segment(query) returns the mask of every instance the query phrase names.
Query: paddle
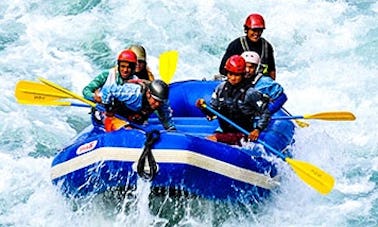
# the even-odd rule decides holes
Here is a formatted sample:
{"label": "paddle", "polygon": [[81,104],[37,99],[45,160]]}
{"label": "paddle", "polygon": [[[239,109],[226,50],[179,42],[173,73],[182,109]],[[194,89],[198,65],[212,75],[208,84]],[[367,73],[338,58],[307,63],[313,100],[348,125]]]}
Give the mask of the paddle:
{"label": "paddle", "polygon": [[[334,185],[335,181],[333,177],[329,174],[317,167],[309,163],[302,161],[292,159],[286,156],[279,151],[273,148],[273,147],[258,139],[257,142],[261,144],[267,148],[272,152],[288,163],[294,171],[303,181],[323,195],[328,194],[332,189]],[[246,135],[249,135],[249,132],[239,126],[224,116],[205,104],[201,107],[206,109],[220,118],[227,122],[240,131]]]}
{"label": "paddle", "polygon": [[346,111],[335,111],[331,112],[322,112],[311,114],[307,114],[300,116],[301,115],[295,116],[273,116],[272,119],[277,120],[283,120],[302,119],[312,119],[317,120],[336,121],[352,121],[356,119],[356,118],[353,113]]}
{"label": "paddle", "polygon": [[64,94],[66,94],[67,97],[70,98],[76,99],[82,101],[82,102],[87,104],[92,107],[96,107],[96,103],[93,102],[84,98],[77,94],[62,87],[48,80],[41,77],[38,77],[39,80],[43,83],[51,87]]}
{"label": "paddle", "polygon": [[[106,112],[105,107],[104,107],[84,98],[77,94],[62,87],[61,86],[41,77],[38,77],[39,80],[43,83],[51,87],[52,88],[56,89],[56,90],[65,94],[69,97],[73,99],[76,99],[85,103],[92,107],[96,108],[97,110],[101,112]],[[144,131],[146,130],[144,126],[143,125],[139,125],[130,121],[124,117],[121,116],[117,114],[113,115],[117,118],[127,122],[133,127],[137,129]]]}
{"label": "paddle", "polygon": [[35,100],[32,102],[30,102],[30,100],[17,99],[18,103],[22,104],[31,105],[51,106],[67,106],[82,107],[86,107],[86,108],[90,107],[90,106],[86,104],[74,103],[67,101],[51,101],[39,100]]}
{"label": "paddle", "polygon": [[172,51],[167,51],[161,54],[159,58],[159,73],[163,81],[168,84],[170,83],[176,70],[178,59],[178,55],[179,57],[178,51],[174,50],[170,50]]}
{"label": "paddle", "polygon": [[69,101],[63,101],[60,99],[67,98],[71,98],[70,96],[60,91],[38,82],[22,80],[17,83],[15,91],[15,96],[18,103],[23,104],[31,105],[54,106],[65,106],[86,107],[90,107],[89,105],[77,103],[73,103]]}
{"label": "paddle", "polygon": [[45,85],[40,83],[31,81],[21,80],[16,85],[15,95],[18,100],[26,100],[24,101],[30,100],[30,102],[34,101],[34,100],[38,102],[52,102],[62,98],[71,98],[65,94],[60,92]]}
{"label": "paddle", "polygon": [[[72,103],[67,101],[61,101],[62,98],[71,98],[73,97],[61,91],[51,87],[45,84],[32,81],[22,80],[17,83],[15,93],[18,103],[25,104],[51,106],[67,106],[86,107],[90,107],[89,105],[85,105],[76,103]],[[284,120],[307,119],[323,120],[332,121],[346,121],[355,120],[355,116],[352,113],[344,111],[337,111],[333,112],[323,112],[311,114],[307,114],[295,116],[273,116],[271,120]]]}
{"label": "paddle", "polygon": [[[71,98],[73,97],[61,91],[51,87],[45,84],[32,81],[22,80],[17,83],[15,92],[16,96],[18,102],[22,104],[38,105],[51,106],[64,106],[87,107],[91,107],[88,105],[81,104],[60,100],[63,98]],[[271,120],[283,120],[306,119],[324,120],[331,121],[344,121],[355,120],[355,117],[352,113],[344,111],[340,111],[336,112],[323,112],[312,114],[305,114],[301,116],[273,116]]]}
{"label": "paddle", "polygon": [[[294,120],[297,125],[302,128],[309,127],[310,125],[310,124],[304,121],[303,121],[296,119]],[[289,115],[292,115],[282,106],[281,108],[283,111]]]}
{"label": "paddle", "polygon": [[297,119],[294,120],[297,125],[302,128],[308,127],[311,125],[309,123],[302,121],[301,121]]}

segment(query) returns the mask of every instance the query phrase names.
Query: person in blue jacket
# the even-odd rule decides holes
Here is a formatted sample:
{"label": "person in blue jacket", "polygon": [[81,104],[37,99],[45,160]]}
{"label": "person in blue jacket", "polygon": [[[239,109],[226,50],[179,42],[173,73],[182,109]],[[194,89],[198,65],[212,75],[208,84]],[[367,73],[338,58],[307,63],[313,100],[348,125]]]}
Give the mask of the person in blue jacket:
{"label": "person in blue jacket", "polygon": [[270,98],[270,102],[268,106],[270,113],[272,114],[278,111],[284,104],[287,100],[287,97],[282,86],[274,80],[268,75],[261,72],[257,69],[261,66],[260,56],[256,52],[252,51],[247,51],[242,53],[241,57],[242,56],[246,62],[246,72],[245,76],[248,81],[254,86],[254,88],[264,94],[268,95]]}
{"label": "person in blue jacket", "polygon": [[[227,80],[218,85],[213,92],[210,104],[212,108],[249,132],[248,139],[255,141],[259,135],[268,125],[270,118],[270,113],[267,107],[270,98],[264,96],[262,93],[253,88],[252,84],[244,77],[246,67],[245,60],[239,55],[232,55],[227,61],[225,65]],[[207,137],[208,139],[233,145],[241,145],[241,141],[244,136],[244,134],[227,122],[221,119],[218,119],[220,127],[223,130]],[[214,119],[214,114],[204,108],[203,107],[202,112],[207,115],[208,119]],[[205,101],[203,99],[199,99],[195,102],[197,107],[201,108]],[[259,119],[255,120],[258,115]]]}
{"label": "person in blue jacket", "polygon": [[128,123],[124,121],[123,122],[113,116],[117,114],[131,122],[137,124],[144,124],[152,113],[156,110],[160,121],[166,130],[175,130],[175,125],[172,119],[172,110],[168,102],[169,88],[167,84],[161,80],[155,80],[151,81],[140,80],[139,82],[133,83],[126,83],[122,85],[112,84],[109,86],[104,86],[102,89],[102,101],[106,108],[106,112],[105,127],[106,131],[111,131],[116,130],[122,127],[127,127]]}

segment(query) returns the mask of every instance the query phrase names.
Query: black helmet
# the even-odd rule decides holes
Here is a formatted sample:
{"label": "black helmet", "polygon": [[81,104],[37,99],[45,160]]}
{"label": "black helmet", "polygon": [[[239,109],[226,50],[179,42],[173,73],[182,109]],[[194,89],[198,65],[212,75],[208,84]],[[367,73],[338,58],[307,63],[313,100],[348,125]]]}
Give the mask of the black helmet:
{"label": "black helmet", "polygon": [[167,84],[164,81],[160,80],[153,80],[148,86],[149,89],[153,98],[159,101],[163,101],[168,99],[169,92],[169,88]]}

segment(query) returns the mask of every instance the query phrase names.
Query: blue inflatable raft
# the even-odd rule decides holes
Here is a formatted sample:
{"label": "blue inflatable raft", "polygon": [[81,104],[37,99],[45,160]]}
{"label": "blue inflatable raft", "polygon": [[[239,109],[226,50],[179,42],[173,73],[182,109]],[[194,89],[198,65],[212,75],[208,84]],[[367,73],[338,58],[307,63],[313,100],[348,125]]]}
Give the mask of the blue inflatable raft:
{"label": "blue inflatable raft", "polygon": [[[51,172],[52,182],[60,187],[63,192],[68,196],[78,197],[106,191],[114,188],[133,189],[137,188],[137,179],[141,177],[148,178],[154,191],[165,192],[172,190],[216,200],[245,201],[258,201],[266,197],[279,183],[278,179],[279,173],[269,151],[265,152],[260,146],[255,146],[249,149],[224,144],[207,140],[205,136],[213,133],[218,126],[218,121],[207,121],[203,114],[193,105],[199,97],[209,101],[212,92],[220,81],[183,81],[170,84],[170,101],[173,111],[177,132],[165,132],[157,119],[152,117],[147,124],[139,129],[125,130],[123,129],[109,133],[105,133],[102,127],[94,124],[89,127],[72,140],[72,144],[60,150],[53,161]],[[266,130],[261,133],[260,139],[274,148],[289,155],[294,133],[294,124],[288,120],[272,120]],[[286,115],[280,110],[276,115]]]}

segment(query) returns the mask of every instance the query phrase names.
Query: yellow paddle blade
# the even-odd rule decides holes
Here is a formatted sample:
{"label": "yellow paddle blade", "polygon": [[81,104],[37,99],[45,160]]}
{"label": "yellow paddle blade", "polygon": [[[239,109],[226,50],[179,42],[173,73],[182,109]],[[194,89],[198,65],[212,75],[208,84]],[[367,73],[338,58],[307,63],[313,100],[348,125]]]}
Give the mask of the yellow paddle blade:
{"label": "yellow paddle blade", "polygon": [[37,82],[22,80],[16,84],[15,92],[15,96],[18,101],[22,99],[23,104],[34,104],[37,102],[46,102],[55,101],[62,98],[66,98],[70,97],[63,93],[44,84],[42,84]]}
{"label": "yellow paddle blade", "polygon": [[334,112],[325,112],[312,114],[308,114],[303,116],[304,119],[316,119],[332,121],[352,121],[356,119],[356,118],[353,113],[345,111],[336,111]]}
{"label": "yellow paddle blade", "polygon": [[159,58],[159,73],[163,81],[168,84],[170,83],[176,70],[178,59],[178,55],[179,57],[178,51],[174,50],[170,50],[172,51],[167,51],[161,54]]}
{"label": "yellow paddle blade", "polygon": [[309,127],[310,126],[309,123],[305,122],[306,121],[301,121],[296,119],[295,121],[298,126],[302,128]]}
{"label": "yellow paddle blade", "polygon": [[335,181],[333,177],[329,174],[315,166],[309,163],[303,161],[295,160],[289,158],[285,158],[285,161],[290,164],[290,165],[296,174],[304,181],[320,193],[324,195],[328,194],[333,188]]}
{"label": "yellow paddle blade", "polygon": [[35,102],[31,102],[30,100],[17,99],[18,103],[22,104],[33,105],[50,106],[72,106],[72,103],[67,101],[59,101],[41,100],[36,100]]}
{"label": "yellow paddle blade", "polygon": [[81,101],[87,104],[88,104],[93,107],[96,107],[96,104],[93,102],[84,98],[79,95],[75,94],[75,93],[68,90],[61,86],[41,77],[37,78],[43,83],[65,94],[70,98],[76,99]]}

